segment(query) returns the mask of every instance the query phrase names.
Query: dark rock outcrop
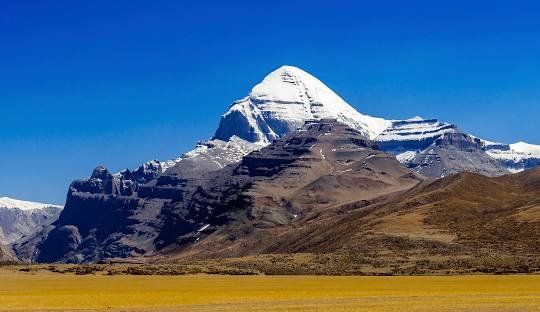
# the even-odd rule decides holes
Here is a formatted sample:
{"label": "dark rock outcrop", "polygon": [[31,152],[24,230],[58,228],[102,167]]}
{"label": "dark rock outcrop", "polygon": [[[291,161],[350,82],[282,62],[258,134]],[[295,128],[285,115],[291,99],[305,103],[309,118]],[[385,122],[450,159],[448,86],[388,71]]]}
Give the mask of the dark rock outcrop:
{"label": "dark rock outcrop", "polygon": [[471,172],[481,174],[487,176],[499,176],[509,173],[495,160],[486,154],[483,150],[483,144],[481,140],[460,132],[456,132],[445,134],[439,138],[430,146],[420,153],[417,153],[413,160],[406,165],[415,171],[427,176],[436,178],[448,176],[460,172]]}
{"label": "dark rock outcrop", "polygon": [[66,262],[79,262],[83,259],[78,255],[71,255],[80,246],[82,239],[77,226],[71,225],[66,225],[57,227],[50,231],[46,240],[39,246],[40,250],[39,256],[36,260],[39,262],[54,262],[58,261],[57,255],[63,255]]}

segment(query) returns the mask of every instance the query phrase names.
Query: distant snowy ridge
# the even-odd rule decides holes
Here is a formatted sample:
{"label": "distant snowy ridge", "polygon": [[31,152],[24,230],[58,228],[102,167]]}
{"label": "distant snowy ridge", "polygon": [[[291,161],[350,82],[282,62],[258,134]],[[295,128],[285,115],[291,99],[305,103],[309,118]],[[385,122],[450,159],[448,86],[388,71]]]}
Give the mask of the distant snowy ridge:
{"label": "distant snowy ridge", "polygon": [[57,220],[64,206],[62,206],[18,200],[7,197],[0,197],[0,245],[9,246],[22,238],[39,230],[44,226],[50,225]]}
{"label": "distant snowy ridge", "polygon": [[519,172],[533,167],[540,166],[540,146],[521,142],[510,144],[493,143],[488,141],[485,148],[487,154],[500,162],[511,172]]}
{"label": "distant snowy ridge", "polygon": [[487,153],[494,158],[501,159],[506,159],[510,160],[519,161],[529,158],[540,158],[540,145],[534,145],[523,142],[517,142],[519,143],[510,144],[508,145],[509,149],[508,150],[488,149]]}
{"label": "distant snowy ridge", "polygon": [[60,208],[64,208],[62,206],[51,204],[40,203],[20,200],[14,199],[7,197],[0,197],[0,208],[16,209],[25,210],[42,209],[50,207]]}

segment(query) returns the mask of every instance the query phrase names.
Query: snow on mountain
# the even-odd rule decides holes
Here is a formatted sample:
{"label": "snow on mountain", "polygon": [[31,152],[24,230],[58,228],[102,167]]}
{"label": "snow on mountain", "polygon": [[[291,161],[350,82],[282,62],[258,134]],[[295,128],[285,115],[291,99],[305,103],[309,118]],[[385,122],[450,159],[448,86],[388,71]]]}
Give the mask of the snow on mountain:
{"label": "snow on mountain", "polygon": [[183,154],[178,158],[165,161],[153,160],[146,162],[133,171],[127,169],[112,175],[114,178],[134,181],[139,184],[143,184],[151,180],[159,175],[176,166],[181,168],[184,173],[217,170],[222,168],[232,163],[238,162],[246,155],[255,150],[262,149],[263,145],[252,143],[233,135],[228,141],[224,141],[215,139],[211,140],[198,142],[194,149]]}
{"label": "snow on mountain", "polygon": [[263,145],[268,144],[274,140],[302,127],[307,120],[335,119],[349,126],[358,130],[367,137],[373,139],[391,124],[390,121],[361,114],[348,104],[319,80],[301,69],[290,66],[283,66],[266,76],[263,81],[254,87],[248,96],[235,102],[223,116],[214,138],[226,141],[234,135],[251,142]]}
{"label": "snow on mountain", "polygon": [[540,146],[526,143],[524,142],[520,142],[508,145],[499,143],[487,142],[485,148],[487,154],[501,163],[509,170],[513,172],[518,172],[535,167],[540,165]]}
{"label": "snow on mountain", "polygon": [[[183,158],[188,158],[201,157],[204,155],[209,155],[217,165],[221,168],[231,163],[239,162],[245,155],[255,150],[262,148],[262,146],[251,143],[236,136],[232,136],[228,141],[214,140],[200,142],[195,149],[185,154]],[[226,150],[228,153],[216,153],[216,149],[218,146],[222,151]]]}
{"label": "snow on mountain", "polygon": [[380,148],[385,151],[395,155],[399,155],[398,160],[405,162],[413,158],[415,154],[429,147],[440,137],[447,133],[453,133],[458,131],[456,126],[448,123],[439,121],[436,119],[424,119],[418,116],[413,118],[404,120],[396,120],[392,121],[390,126],[374,139],[378,142]]}
{"label": "snow on mountain", "polygon": [[[251,90],[247,97],[234,102],[223,116],[213,138],[207,141],[199,142],[195,149],[175,159],[162,162],[156,161],[148,162],[135,171],[129,173],[130,179],[125,173],[118,173],[126,179],[142,184],[159,174],[171,170],[186,177],[199,175],[203,172],[218,170],[230,164],[238,162],[247,154],[263,147],[293,131],[302,128],[307,121],[326,119],[335,119],[359,131],[367,137],[377,142],[381,150],[395,155],[401,163],[408,165],[446,134],[461,133],[455,125],[434,119],[424,119],[418,116],[404,120],[388,120],[364,115],[358,112],[317,78],[298,68],[291,66],[282,66],[269,74]],[[503,167],[513,171],[526,169],[540,164],[540,160],[533,145],[518,143],[511,146],[482,140],[488,155],[503,163]]]}
{"label": "snow on mountain", "polygon": [[[319,80],[301,69],[290,66],[282,66],[268,75],[252,89],[248,96],[233,103],[223,116],[212,140],[201,143],[192,151],[175,160],[161,163],[165,171],[181,161],[185,162],[177,170],[198,172],[202,169],[207,170],[216,170],[227,164],[238,162],[246,154],[260,148],[285,135],[302,127],[306,121],[325,119],[335,119],[359,131],[367,137],[376,141],[381,149],[396,156],[399,161],[406,165],[412,162],[422,152],[431,147],[435,142],[446,134],[460,132],[456,125],[433,119],[424,119],[418,116],[404,120],[389,120],[363,115],[357,111]],[[517,165],[513,164],[502,165],[506,168],[514,166],[529,168],[533,164],[529,163]],[[482,140],[486,146],[494,148],[500,144]],[[525,157],[524,153],[514,149],[514,156],[519,153]],[[499,153],[501,158],[507,154]],[[495,151],[488,155],[493,157]]]}
{"label": "snow on mountain", "polygon": [[57,220],[63,208],[62,206],[47,204],[18,200],[7,197],[0,197],[0,245],[4,245],[8,246],[16,242],[23,237],[30,235],[35,232]]}
{"label": "snow on mountain", "polygon": [[[388,127],[393,122],[380,118],[376,118],[361,114],[348,104],[319,80],[301,69],[290,66],[282,66],[265,77],[262,82],[256,85],[247,97],[233,103],[228,110],[222,117],[218,128],[211,140],[199,142],[194,150],[190,151],[175,159],[164,161],[152,161],[142,165],[137,171],[140,176],[150,168],[151,173],[161,173],[171,170],[189,176],[206,171],[218,170],[227,165],[238,162],[246,155],[253,151],[258,150],[275,140],[304,126],[306,121],[325,119],[335,119],[358,130],[367,137],[373,139]],[[114,176],[126,176],[124,171]],[[137,182],[145,182],[144,178]]]}
{"label": "snow on mountain", "polygon": [[175,171],[185,176],[193,176],[205,171],[219,170],[230,164],[237,163],[246,155],[256,150],[262,149],[263,145],[249,142],[236,136],[233,136],[227,141],[216,139],[199,142],[195,149],[182,155],[182,156],[174,160],[170,160],[162,163],[163,172],[168,171],[168,172]]}
{"label": "snow on mountain", "polygon": [[412,151],[406,151],[396,155],[396,159],[401,163],[408,163],[414,160],[418,152]]}
{"label": "snow on mountain", "polygon": [[437,119],[430,119],[426,120],[419,117],[415,117],[410,119],[392,121],[392,124],[379,135],[376,140],[381,142],[392,141],[400,141],[409,140],[420,141],[427,138],[438,137],[446,133],[456,131],[456,126],[448,123],[438,121]]}
{"label": "snow on mountain", "polygon": [[529,155],[536,156],[540,156],[540,146],[538,145],[529,144],[524,142],[517,142],[519,143],[510,144],[510,146],[511,150]]}
{"label": "snow on mountain", "polygon": [[408,167],[412,170],[427,176],[437,178],[442,177],[461,172],[472,172],[487,176],[501,176],[509,172],[495,160],[486,154],[483,149],[484,144],[481,140],[459,131],[442,134],[434,143],[424,150],[413,155],[399,154],[397,158]]}
{"label": "snow on mountain", "polygon": [[391,125],[376,138],[381,149],[396,156],[397,160],[413,170],[432,177],[440,177],[463,171],[475,172],[490,176],[502,175],[508,172],[508,166],[488,156],[485,152],[486,146],[496,147],[500,144],[483,140],[464,133],[454,125],[434,119],[424,119],[420,117],[415,117],[410,119],[393,121]]}
{"label": "snow on mountain", "polygon": [[[133,171],[126,169],[112,175],[116,184],[122,185],[122,188],[132,188],[133,184],[142,185],[152,180],[165,172],[181,174],[184,178],[195,177],[202,173],[221,169],[230,164],[237,163],[246,155],[253,151],[258,150],[263,147],[263,145],[252,143],[235,136],[233,136],[228,141],[224,141],[216,139],[198,142],[195,148],[175,159],[165,161],[153,160],[146,162]],[[93,178],[103,178],[95,175],[99,167],[94,170]],[[102,167],[99,171],[107,171],[106,167]]]}
{"label": "snow on mountain", "polygon": [[18,200],[7,197],[1,197],[0,200],[0,208],[17,209],[24,210],[43,209],[49,207],[63,208],[63,206],[48,204],[34,202]]}
{"label": "snow on mountain", "polygon": [[380,118],[375,118],[359,113],[320,81],[316,78],[298,68],[290,66],[282,66],[265,77],[262,82],[255,86],[247,97],[233,103],[224,115],[214,136],[211,140],[199,142],[195,149],[182,155],[179,158],[158,163],[161,171],[174,170],[188,176],[205,171],[218,170],[227,165],[238,162],[246,155],[269,144],[274,140],[300,128],[308,121],[322,119],[336,119],[360,131],[367,137],[374,138],[390,125],[391,121]]}

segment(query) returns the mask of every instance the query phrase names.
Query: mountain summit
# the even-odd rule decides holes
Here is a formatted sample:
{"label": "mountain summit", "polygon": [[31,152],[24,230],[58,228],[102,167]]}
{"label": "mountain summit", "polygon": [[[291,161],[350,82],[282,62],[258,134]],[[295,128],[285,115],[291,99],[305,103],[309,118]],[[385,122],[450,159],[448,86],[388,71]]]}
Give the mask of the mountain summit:
{"label": "mountain summit", "polygon": [[[461,132],[465,141],[474,141],[476,137],[466,134],[455,125],[434,119],[424,119],[419,117],[403,120],[388,120],[364,115],[351,106],[322,82],[303,70],[292,66],[282,66],[269,74],[258,84],[254,86],[248,96],[234,102],[222,117],[219,126],[212,139],[198,143],[195,149],[174,160],[160,163],[161,173],[168,170],[180,173],[183,177],[198,175],[204,172],[219,170],[226,166],[241,161],[242,157],[267,145],[303,127],[306,122],[327,119],[333,119],[358,131],[367,138],[376,141],[380,149],[393,155],[403,164],[417,172],[422,172],[433,177],[439,177],[477,167],[489,168],[490,170],[473,171],[488,175],[499,175],[509,171],[515,172],[534,167],[540,164],[540,158],[537,152],[516,152],[512,146],[495,144],[482,139],[474,157],[469,157],[472,151],[459,144],[446,153],[450,145],[444,146],[441,152],[455,159],[461,158],[473,160],[466,167],[460,162],[453,162],[446,167],[438,159],[442,154],[432,157],[426,158],[442,136]],[[466,153],[459,157],[456,153]]]}
{"label": "mountain summit", "polygon": [[293,66],[282,66],[265,77],[263,81],[254,87],[248,96],[235,102],[223,116],[214,138],[227,141],[234,135],[251,142],[265,145],[303,126],[307,120],[335,119],[359,131],[368,138],[373,139],[391,124],[390,121],[361,114],[319,80],[305,71]]}

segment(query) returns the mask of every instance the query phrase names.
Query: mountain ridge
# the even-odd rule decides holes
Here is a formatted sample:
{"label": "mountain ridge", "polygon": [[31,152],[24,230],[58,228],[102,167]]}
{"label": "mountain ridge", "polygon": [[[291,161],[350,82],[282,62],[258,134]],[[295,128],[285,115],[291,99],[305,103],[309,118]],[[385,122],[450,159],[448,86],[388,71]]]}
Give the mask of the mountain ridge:
{"label": "mountain ridge", "polygon": [[[315,77],[299,68],[293,66],[285,65],[273,71],[254,87],[248,96],[232,103],[221,119],[213,137],[209,140],[200,142],[194,150],[185,153],[179,158],[159,163],[164,171],[183,161],[203,170],[218,170],[225,165],[237,162],[251,151],[257,150],[288,133],[301,127],[306,121],[324,118],[334,118],[360,131],[369,138],[377,141],[381,149],[394,155],[406,165],[411,167],[420,152],[425,152],[438,139],[446,133],[461,132],[456,125],[434,119],[427,119],[417,116],[413,118],[401,120],[386,119],[368,116],[360,113]],[[497,161],[500,168],[493,170],[492,175],[500,174],[500,169],[510,172],[517,172],[540,165],[540,145],[528,145],[539,152],[527,153],[515,152],[509,144],[497,144],[485,140],[481,140],[485,144],[482,148],[487,155]],[[312,106],[321,110],[315,119],[313,112],[305,109]],[[219,157],[213,157],[212,146],[217,146],[216,153]],[[207,153],[206,157],[200,155],[201,145]],[[190,170],[188,165],[182,165],[182,170]],[[306,90],[317,90],[307,94]],[[475,136],[468,134],[474,141]],[[297,107],[292,110],[289,106]],[[237,152],[244,149],[243,153]],[[211,147],[205,150],[205,146]]]}

